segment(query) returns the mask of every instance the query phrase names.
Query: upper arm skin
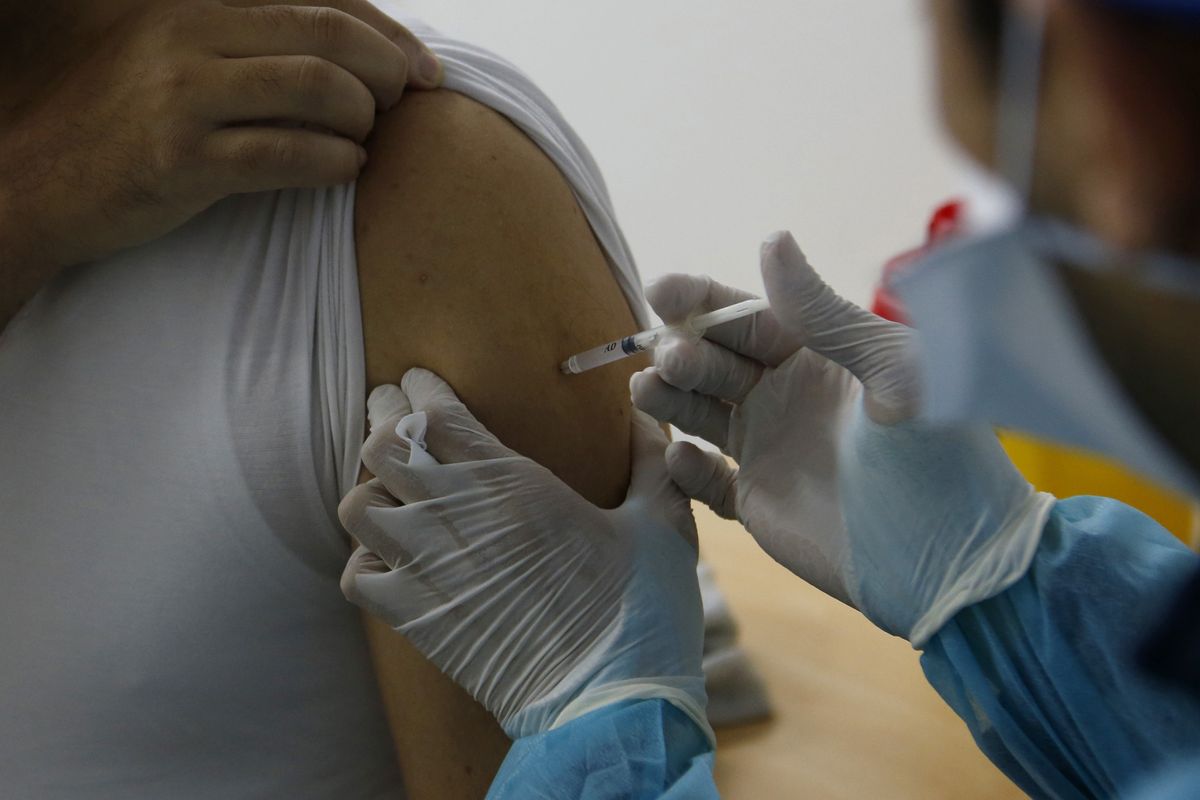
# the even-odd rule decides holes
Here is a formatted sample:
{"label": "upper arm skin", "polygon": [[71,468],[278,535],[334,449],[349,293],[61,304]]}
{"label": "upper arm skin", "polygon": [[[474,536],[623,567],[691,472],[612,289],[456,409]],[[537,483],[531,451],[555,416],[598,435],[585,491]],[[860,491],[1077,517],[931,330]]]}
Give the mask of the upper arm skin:
{"label": "upper arm skin", "polygon": [[[627,385],[631,372],[644,365],[634,359],[580,376],[563,376],[557,366],[566,356],[635,330],[635,320],[569,187],[552,162],[507,119],[461,95],[442,91],[411,94],[394,110],[382,116],[368,145],[370,159],[357,187],[356,232],[368,388],[398,381],[410,367],[423,366],[443,376],[480,420],[507,445],[545,465],[589,500],[611,508],[622,501],[628,482],[631,409]],[[507,749],[507,739],[487,714],[381,622],[369,621],[367,630],[410,796],[447,798],[482,796]]]}

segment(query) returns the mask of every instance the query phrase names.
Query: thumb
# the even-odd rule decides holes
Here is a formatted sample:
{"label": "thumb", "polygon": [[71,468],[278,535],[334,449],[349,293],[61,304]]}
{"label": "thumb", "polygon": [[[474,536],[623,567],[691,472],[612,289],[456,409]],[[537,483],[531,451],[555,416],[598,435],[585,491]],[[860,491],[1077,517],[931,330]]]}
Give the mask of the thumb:
{"label": "thumb", "polygon": [[424,412],[426,428],[424,440],[427,452],[443,465],[466,462],[513,457],[518,455],[502,443],[466,407],[447,383],[437,375],[427,370],[415,368],[408,371],[403,378],[402,385],[416,415]]}
{"label": "thumb", "polygon": [[761,269],[768,296],[777,318],[802,338],[804,346],[854,371],[853,365],[862,361],[869,353],[870,330],[880,323],[891,324],[839,296],[816,272],[790,233],[778,232],[768,237],[761,249]]}
{"label": "thumb", "polygon": [[911,351],[912,334],[906,326],[886,320],[841,297],[815,271],[790,233],[780,232],[772,235],[763,244],[761,254],[762,276],[775,316],[803,341],[805,347],[845,368],[864,385],[868,413],[876,422],[886,423],[902,420],[915,414],[917,399],[917,378]]}

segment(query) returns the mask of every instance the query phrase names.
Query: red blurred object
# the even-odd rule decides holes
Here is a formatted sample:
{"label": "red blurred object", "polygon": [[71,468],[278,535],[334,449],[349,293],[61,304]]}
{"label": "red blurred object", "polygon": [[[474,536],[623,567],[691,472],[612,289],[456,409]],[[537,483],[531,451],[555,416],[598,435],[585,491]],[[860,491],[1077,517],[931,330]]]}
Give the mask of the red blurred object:
{"label": "red blurred object", "polygon": [[956,199],[946,202],[934,211],[927,228],[926,241],[919,247],[906,251],[886,262],[883,268],[880,282],[877,284],[871,308],[872,312],[886,319],[907,324],[908,320],[899,299],[891,292],[890,285],[893,278],[898,272],[922,257],[939,244],[953,238],[961,233],[966,202]]}

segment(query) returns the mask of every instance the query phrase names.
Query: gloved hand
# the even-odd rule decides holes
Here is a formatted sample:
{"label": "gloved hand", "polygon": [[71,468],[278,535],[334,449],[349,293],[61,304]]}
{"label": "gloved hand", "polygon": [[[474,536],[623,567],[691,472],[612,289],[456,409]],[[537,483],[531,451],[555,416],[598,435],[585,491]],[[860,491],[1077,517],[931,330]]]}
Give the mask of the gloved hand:
{"label": "gloved hand", "polygon": [[[775,234],[762,247],[762,272],[772,309],[757,316],[711,329],[701,341],[677,337],[657,347],[654,367],[632,377],[634,404],[657,418],[714,443],[740,466],[735,471],[721,456],[675,442],[666,452],[671,476],[686,494],[706,503],[722,516],[739,519],[773,558],[820,589],[855,606],[881,627],[920,646],[958,610],[1001,591],[1021,577],[1031,560],[1053,498],[1036,493],[1012,466],[990,429],[936,429],[913,419],[920,404],[912,336],[906,327],[882,319],[841,298],[820,279],[789,234]],[[668,276],[646,289],[652,307],[669,324],[752,296],[701,277]]]}
{"label": "gloved hand", "polygon": [[376,388],[368,401],[372,428],[361,457],[375,477],[349,494],[338,509],[344,526],[363,544],[352,556],[341,580],[346,597],[391,624],[442,670],[490,710],[513,739],[544,731],[602,706],[631,698],[663,698],[677,705],[709,735],[701,664],[702,612],[696,573],[696,538],[689,503],[667,476],[663,456],[667,438],[649,417],[637,413],[633,428],[633,477],[625,504],[614,510],[602,510],[585,500],[543,467],[505,447],[475,419],[444,381],[425,370],[410,370],[401,385]]}

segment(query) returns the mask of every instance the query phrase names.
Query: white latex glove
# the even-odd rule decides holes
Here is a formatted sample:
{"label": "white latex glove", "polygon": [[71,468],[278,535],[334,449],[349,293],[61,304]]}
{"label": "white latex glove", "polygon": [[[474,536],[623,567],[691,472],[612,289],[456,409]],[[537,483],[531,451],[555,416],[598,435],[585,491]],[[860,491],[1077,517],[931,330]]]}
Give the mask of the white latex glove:
{"label": "white latex glove", "polygon": [[363,463],[376,477],[348,494],[338,512],[348,531],[362,543],[344,571],[342,586],[347,598],[390,623],[435,664],[490,710],[513,739],[550,729],[597,708],[630,698],[663,698],[676,704],[709,734],[701,662],[703,622],[696,572],[695,528],[688,502],[667,476],[663,455],[668,439],[647,415],[637,413],[633,428],[633,476],[626,502],[615,510],[598,509],[541,466],[505,447],[471,415],[447,384],[431,372],[411,370],[399,388],[379,387],[368,400],[373,429],[363,449]]}
{"label": "white latex glove", "polygon": [[[919,404],[911,331],[870,313],[841,298],[820,279],[789,234],[775,234],[762,247],[762,274],[772,309],[757,316],[711,329],[703,340],[674,339],[657,347],[654,367],[632,377],[634,404],[656,417],[713,443],[740,465],[734,470],[721,456],[685,443],[674,443],[666,452],[671,475],[685,493],[706,503],[725,518],[738,518],[773,558],[820,589],[859,608],[878,625],[920,646],[960,608],[1003,590],[1022,575],[1030,562],[1053,498],[1034,492],[1009,461],[990,429],[943,430],[912,421]],[[749,294],[697,276],[674,275],[646,289],[652,308],[669,324],[749,298]]]}

